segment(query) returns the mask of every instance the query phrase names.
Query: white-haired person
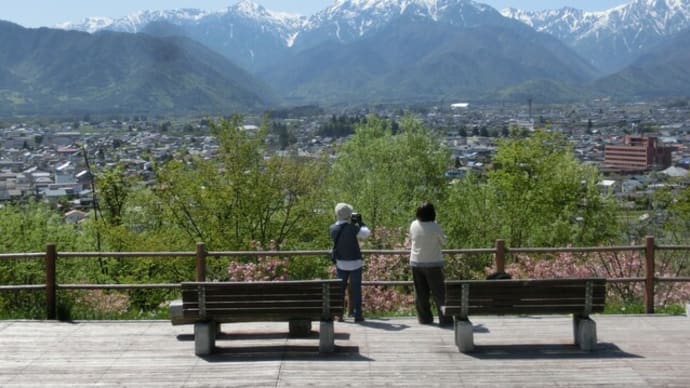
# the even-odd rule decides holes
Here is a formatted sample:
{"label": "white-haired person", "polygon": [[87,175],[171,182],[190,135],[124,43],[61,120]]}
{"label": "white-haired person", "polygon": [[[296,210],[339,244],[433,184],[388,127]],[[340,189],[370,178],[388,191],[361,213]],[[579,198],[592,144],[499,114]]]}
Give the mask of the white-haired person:
{"label": "white-haired person", "polygon": [[356,323],[364,321],[362,309],[362,291],[361,293],[363,258],[360,248],[359,241],[367,238],[372,233],[362,221],[361,215],[354,213],[352,206],[346,203],[338,203],[335,208],[336,222],[329,227],[330,235],[333,242],[333,260],[335,264],[338,278],[342,280],[344,290],[346,293],[348,281],[350,285],[350,311]]}

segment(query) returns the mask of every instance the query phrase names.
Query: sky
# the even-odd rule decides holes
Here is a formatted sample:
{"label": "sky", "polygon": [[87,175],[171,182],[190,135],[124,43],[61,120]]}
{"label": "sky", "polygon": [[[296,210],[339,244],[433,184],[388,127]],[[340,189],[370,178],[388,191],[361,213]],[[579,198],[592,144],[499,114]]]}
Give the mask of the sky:
{"label": "sky", "polygon": [[[158,10],[184,8],[195,8],[207,11],[215,11],[223,9],[235,4],[238,0],[118,0],[114,1],[98,0],[3,0],[0,9],[0,19],[10,21],[26,27],[39,27],[44,26],[51,27],[66,21],[78,22],[87,17],[94,16],[102,16],[116,18],[124,16],[140,10]],[[508,7],[530,10],[555,9],[567,6],[590,11],[598,11],[607,9],[629,2],[633,0],[474,0],[492,6],[497,9]],[[257,3],[272,11],[280,11],[309,16],[328,7],[333,4],[335,0],[252,0]]]}

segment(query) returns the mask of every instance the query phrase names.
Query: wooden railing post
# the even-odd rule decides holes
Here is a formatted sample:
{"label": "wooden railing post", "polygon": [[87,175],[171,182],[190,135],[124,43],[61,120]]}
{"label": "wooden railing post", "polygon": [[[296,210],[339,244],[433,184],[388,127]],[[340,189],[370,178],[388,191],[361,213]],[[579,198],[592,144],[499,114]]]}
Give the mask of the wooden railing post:
{"label": "wooden railing post", "polygon": [[57,319],[57,308],[56,285],[56,262],[57,256],[56,245],[51,243],[52,244],[47,244],[45,259],[45,268],[46,280],[45,278],[46,294],[47,318],[49,320],[53,320]]}
{"label": "wooden railing post", "polygon": [[200,242],[201,243],[197,243],[196,250],[196,281],[201,282],[206,281],[206,260],[207,252],[205,246],[205,244]]}
{"label": "wooden railing post", "polygon": [[495,243],[495,251],[496,273],[505,273],[505,240],[498,239]]}
{"label": "wooden railing post", "polygon": [[645,263],[645,312],[648,314],[654,314],[655,285],[655,240],[653,236],[646,236]]}

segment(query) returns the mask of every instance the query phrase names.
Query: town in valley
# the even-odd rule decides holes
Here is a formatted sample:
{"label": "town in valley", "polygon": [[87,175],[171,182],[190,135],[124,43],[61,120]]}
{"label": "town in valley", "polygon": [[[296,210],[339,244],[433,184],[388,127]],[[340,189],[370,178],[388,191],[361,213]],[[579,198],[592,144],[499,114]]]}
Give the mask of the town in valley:
{"label": "town in valley", "polygon": [[[667,186],[682,187],[687,183],[690,166],[690,103],[686,100],[620,103],[600,99],[584,104],[555,105],[539,104],[530,100],[522,104],[477,105],[461,102],[414,108],[363,108],[337,112],[318,108],[289,111],[273,116],[261,114],[243,116],[244,130],[251,131],[267,124],[269,128],[267,155],[290,154],[310,159],[334,154],[337,145],[347,139],[348,134],[336,135],[324,134],[323,127],[343,117],[364,117],[373,114],[396,121],[406,115],[411,116],[440,136],[453,153],[446,174],[449,182],[471,172],[480,174],[490,167],[497,140],[509,136],[539,130],[562,132],[571,142],[576,156],[581,162],[596,164],[602,172],[602,193],[618,196],[633,207],[636,199],[648,197],[658,188]],[[149,118],[142,116],[96,119],[88,116],[70,120],[26,118],[22,121],[0,121],[0,204],[33,199],[50,203],[70,222],[78,222],[88,216],[94,200],[94,177],[115,165],[123,166],[127,174],[137,176],[144,182],[153,183],[155,164],[178,157],[180,152],[211,159],[219,147],[211,131],[212,122],[221,118]]]}

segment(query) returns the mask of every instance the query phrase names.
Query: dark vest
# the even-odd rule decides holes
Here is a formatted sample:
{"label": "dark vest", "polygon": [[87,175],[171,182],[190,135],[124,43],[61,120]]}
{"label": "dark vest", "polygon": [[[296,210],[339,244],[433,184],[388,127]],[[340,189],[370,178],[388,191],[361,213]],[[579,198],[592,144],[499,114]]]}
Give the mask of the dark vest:
{"label": "dark vest", "polygon": [[335,246],[335,256],[337,260],[361,260],[362,258],[358,239],[357,238],[357,234],[359,233],[360,227],[349,223],[344,223],[339,225],[335,224],[330,226],[330,231],[331,239],[335,241],[339,231],[342,230]]}

